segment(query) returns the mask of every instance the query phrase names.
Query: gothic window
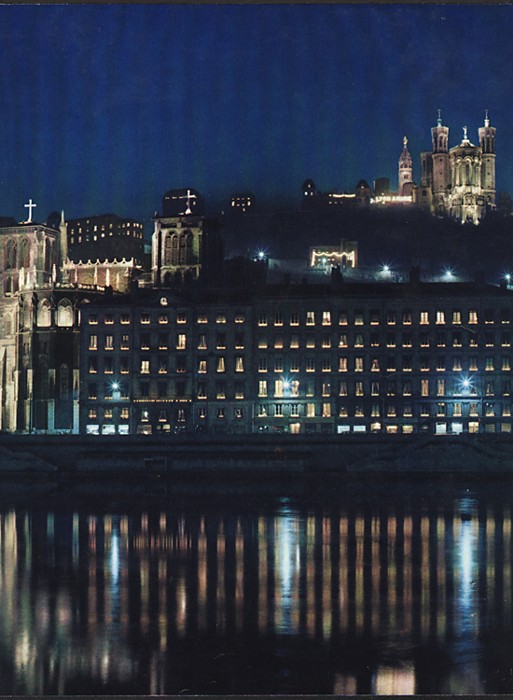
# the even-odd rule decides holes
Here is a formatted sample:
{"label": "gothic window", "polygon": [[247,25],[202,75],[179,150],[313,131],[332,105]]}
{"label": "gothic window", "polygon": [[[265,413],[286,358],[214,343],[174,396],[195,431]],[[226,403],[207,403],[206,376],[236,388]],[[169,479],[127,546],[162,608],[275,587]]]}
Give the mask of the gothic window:
{"label": "gothic window", "polygon": [[6,270],[11,269],[16,269],[16,262],[17,250],[16,243],[12,240],[8,240],[5,250],[5,257],[4,266]]}
{"label": "gothic window", "polygon": [[46,272],[51,272],[52,262],[52,247],[51,242],[49,238],[45,238],[45,263],[44,268]]}
{"label": "gothic window", "polygon": [[73,326],[73,311],[71,302],[68,299],[64,299],[59,302],[57,312],[57,325],[61,327],[68,327]]}
{"label": "gothic window", "polygon": [[24,238],[21,242],[20,247],[20,267],[30,267],[30,245],[28,239]]}
{"label": "gothic window", "polygon": [[49,306],[49,302],[47,300],[43,300],[40,305],[38,311],[37,325],[40,327],[49,327],[51,324],[51,311]]}
{"label": "gothic window", "polygon": [[172,265],[179,265],[179,237],[177,233],[171,237],[171,261],[170,261]]}

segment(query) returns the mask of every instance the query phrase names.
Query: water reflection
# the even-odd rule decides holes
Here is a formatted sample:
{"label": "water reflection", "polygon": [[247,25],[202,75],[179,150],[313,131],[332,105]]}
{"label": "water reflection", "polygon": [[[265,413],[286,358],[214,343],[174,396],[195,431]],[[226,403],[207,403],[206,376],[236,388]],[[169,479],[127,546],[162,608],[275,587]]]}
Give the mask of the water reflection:
{"label": "water reflection", "polygon": [[507,496],[478,492],[440,499],[416,493],[404,498],[394,484],[377,498],[354,498],[348,492],[317,508],[290,501],[235,502],[175,501],[103,512],[86,503],[74,512],[62,507],[1,509],[0,513],[0,653],[2,694],[138,693],[171,695],[186,689],[201,693],[293,693],[380,694],[511,692],[513,663],[506,651],[513,640],[511,554],[511,513]]}

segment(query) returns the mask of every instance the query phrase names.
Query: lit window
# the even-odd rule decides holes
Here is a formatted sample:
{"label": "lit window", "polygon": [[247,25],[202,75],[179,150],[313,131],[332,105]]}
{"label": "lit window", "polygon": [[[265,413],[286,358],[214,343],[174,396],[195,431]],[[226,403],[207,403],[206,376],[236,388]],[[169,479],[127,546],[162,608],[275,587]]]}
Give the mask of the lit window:
{"label": "lit window", "polygon": [[485,358],[485,371],[493,371],[494,369],[494,358],[489,356]]}
{"label": "lit window", "polygon": [[329,382],[323,382],[322,387],[322,395],[323,397],[327,397],[331,396],[331,383]]}
{"label": "lit window", "polygon": [[130,315],[128,314],[121,314],[121,316],[120,321],[122,325],[126,325],[130,324]]}
{"label": "lit window", "polygon": [[411,325],[412,321],[412,314],[410,310],[406,310],[404,311],[403,312],[403,316],[402,321],[404,325]]}
{"label": "lit window", "polygon": [[235,372],[244,372],[244,361],[242,356],[236,356],[235,359]]}
{"label": "lit window", "polygon": [[96,335],[90,335],[89,338],[89,350],[97,350],[98,344],[97,346],[98,336]]}
{"label": "lit window", "polygon": [[148,374],[150,371],[150,361],[147,359],[142,359],[140,365],[140,370],[141,374]]}
{"label": "lit window", "polygon": [[299,372],[299,362],[298,358],[291,358],[290,361],[290,372]]}
{"label": "lit window", "polygon": [[220,382],[221,383],[217,383],[216,388],[216,399],[220,400],[224,400],[226,397],[226,389],[225,384]]}
{"label": "lit window", "polygon": [[437,382],[437,396],[444,396],[445,394],[445,380],[443,379],[438,379]]}
{"label": "lit window", "polygon": [[315,312],[313,311],[307,311],[306,314],[306,325],[315,325]]}
{"label": "lit window", "polygon": [[113,344],[113,335],[106,335],[105,338],[105,350],[113,350],[114,345]]}
{"label": "lit window", "polygon": [[346,396],[348,395],[348,391],[347,382],[345,381],[340,381],[339,384],[339,396]]}
{"label": "lit window", "polygon": [[283,347],[283,337],[281,334],[275,336],[274,344],[274,348],[282,349]]}
{"label": "lit window", "polygon": [[307,358],[306,363],[306,372],[315,372],[315,359],[310,357],[311,358]]}
{"label": "lit window", "polygon": [[274,325],[277,326],[282,326],[283,324],[283,316],[281,311],[276,311],[275,316]]}
{"label": "lit window", "polygon": [[374,396],[379,396],[380,392],[380,386],[379,382],[372,382],[371,385],[371,395]]}
{"label": "lit window", "polygon": [[502,359],[502,370],[505,371],[510,371],[511,369],[510,357],[504,356]]}
{"label": "lit window", "polygon": [[290,319],[290,325],[293,326],[298,326],[299,324],[299,316],[298,312],[291,312]]}
{"label": "lit window", "polygon": [[312,334],[307,334],[306,339],[306,347],[309,348],[315,348],[315,336]]}
{"label": "lit window", "polygon": [[236,324],[239,324],[244,323],[245,319],[245,314],[241,312],[237,312],[235,315],[234,320]]}
{"label": "lit window", "polygon": [[478,322],[478,314],[476,310],[470,310],[469,313],[469,324],[477,324]]}
{"label": "lit window", "polygon": [[421,311],[420,314],[420,323],[421,325],[425,325],[429,324],[429,312],[427,311]]}
{"label": "lit window", "polygon": [[158,323],[162,325],[168,324],[168,318],[167,314],[160,314],[158,319]]}
{"label": "lit window", "polygon": [[348,370],[348,361],[347,357],[339,357],[339,372],[347,372]]}
{"label": "lit window", "polygon": [[364,323],[364,318],[363,311],[355,311],[354,318],[354,324],[357,325],[363,325]]}
{"label": "lit window", "polygon": [[198,314],[197,319],[197,323],[200,324],[204,324],[208,323],[208,319],[206,314]]}
{"label": "lit window", "polygon": [[259,404],[258,409],[258,417],[266,417],[267,415],[267,409],[265,404]]}
{"label": "lit window", "polygon": [[298,348],[299,346],[299,336],[296,334],[292,334],[290,337],[290,348]]}
{"label": "lit window", "polygon": [[216,316],[216,323],[221,324],[225,324],[226,322],[226,314],[224,313],[218,313]]}
{"label": "lit window", "polygon": [[330,418],[331,416],[331,403],[323,403],[322,406],[322,417],[325,418]]}
{"label": "lit window", "polygon": [[274,396],[277,398],[282,398],[283,396],[283,379],[281,379],[275,380]]}
{"label": "lit window", "polygon": [[263,357],[261,357],[260,359],[259,357],[258,371],[261,372],[267,372],[267,358]]}
{"label": "lit window", "polygon": [[258,396],[261,397],[267,397],[267,381],[265,380],[260,380],[258,383]]}
{"label": "lit window", "polygon": [[258,343],[258,348],[262,349],[266,349],[268,346],[268,342],[267,338],[262,336],[262,337],[259,338]]}
{"label": "lit window", "polygon": [[339,325],[347,325],[348,323],[348,315],[347,311],[340,311],[339,314]]}
{"label": "lit window", "polygon": [[331,312],[329,311],[323,311],[322,314],[322,325],[331,325]]}
{"label": "lit window", "polygon": [[182,333],[178,333],[180,334],[177,334],[176,343],[176,349],[177,349],[181,350],[186,349],[186,334]]}
{"label": "lit window", "polygon": [[187,321],[186,314],[184,313],[179,313],[177,314],[176,323],[179,324],[185,324]]}
{"label": "lit window", "polygon": [[330,348],[331,346],[331,337],[329,333],[325,333],[323,336],[321,345],[322,345],[323,348]]}
{"label": "lit window", "polygon": [[315,417],[315,403],[307,403],[307,407],[306,416],[310,418]]}
{"label": "lit window", "polygon": [[364,361],[363,357],[355,357],[355,364],[354,368],[356,372],[362,372],[364,369]]}
{"label": "lit window", "polygon": [[363,396],[364,394],[363,382],[362,381],[359,381],[355,382],[355,395],[358,396]]}
{"label": "lit window", "polygon": [[150,314],[146,313],[142,313],[140,319],[141,324],[149,324],[151,320],[150,318]]}
{"label": "lit window", "polygon": [[267,314],[263,313],[262,312],[259,316],[258,321],[258,325],[261,326],[267,326]]}
{"label": "lit window", "polygon": [[459,310],[453,310],[452,315],[452,323],[455,324],[461,324],[461,311]]}
{"label": "lit window", "polygon": [[290,404],[290,416],[294,417],[298,417],[299,415],[299,404],[295,403],[291,403],[293,404]]}
{"label": "lit window", "polygon": [[275,357],[274,366],[274,371],[277,372],[282,372],[283,370],[283,359],[280,355]]}
{"label": "lit window", "polygon": [[278,403],[274,405],[274,413],[275,417],[283,417],[283,404],[279,403]]}
{"label": "lit window", "polygon": [[207,360],[205,359],[200,359],[198,363],[198,373],[207,373]]}
{"label": "lit window", "polygon": [[441,310],[437,310],[436,313],[436,324],[445,324],[445,312]]}
{"label": "lit window", "polygon": [[217,358],[216,367],[216,371],[220,373],[226,372],[225,371],[225,359],[222,355]]}
{"label": "lit window", "polygon": [[198,344],[198,349],[202,350],[206,350],[207,348],[207,338],[206,334],[201,333],[200,335],[199,333]]}
{"label": "lit window", "polygon": [[370,315],[370,324],[373,325],[379,325],[380,320],[380,316],[379,311],[375,310],[371,310]]}
{"label": "lit window", "polygon": [[106,314],[105,317],[105,324],[109,324],[110,325],[114,323],[114,318],[113,314]]}

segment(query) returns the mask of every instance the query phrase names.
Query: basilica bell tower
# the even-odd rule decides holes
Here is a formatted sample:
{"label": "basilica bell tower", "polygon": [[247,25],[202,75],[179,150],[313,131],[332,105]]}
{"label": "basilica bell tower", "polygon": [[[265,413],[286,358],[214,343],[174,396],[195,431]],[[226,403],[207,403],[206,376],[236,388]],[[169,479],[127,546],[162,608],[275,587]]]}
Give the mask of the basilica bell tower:
{"label": "basilica bell tower", "polygon": [[403,149],[400,156],[398,166],[398,195],[406,194],[405,190],[405,186],[413,181],[412,159],[407,147],[408,140],[406,136],[403,137]]}
{"label": "basilica bell tower", "polygon": [[496,196],[495,169],[495,127],[490,126],[490,122],[487,109],[485,115],[484,126],[478,129],[479,141],[482,152],[481,183],[482,193],[485,198],[487,208],[495,208]]}

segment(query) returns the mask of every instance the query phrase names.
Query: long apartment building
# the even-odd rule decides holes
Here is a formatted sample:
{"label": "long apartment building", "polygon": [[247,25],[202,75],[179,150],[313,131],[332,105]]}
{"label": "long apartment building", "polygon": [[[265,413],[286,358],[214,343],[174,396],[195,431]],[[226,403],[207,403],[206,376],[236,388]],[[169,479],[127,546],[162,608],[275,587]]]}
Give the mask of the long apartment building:
{"label": "long apartment building", "polygon": [[513,290],[483,283],[422,283],[414,270],[408,283],[343,283],[336,280],[328,285],[297,285],[267,286],[247,298],[217,297],[215,301],[187,301],[164,289],[143,290],[85,305],[81,309],[80,427],[82,433],[115,434],[288,432],[293,433],[412,433],[511,432],[511,335]]}

